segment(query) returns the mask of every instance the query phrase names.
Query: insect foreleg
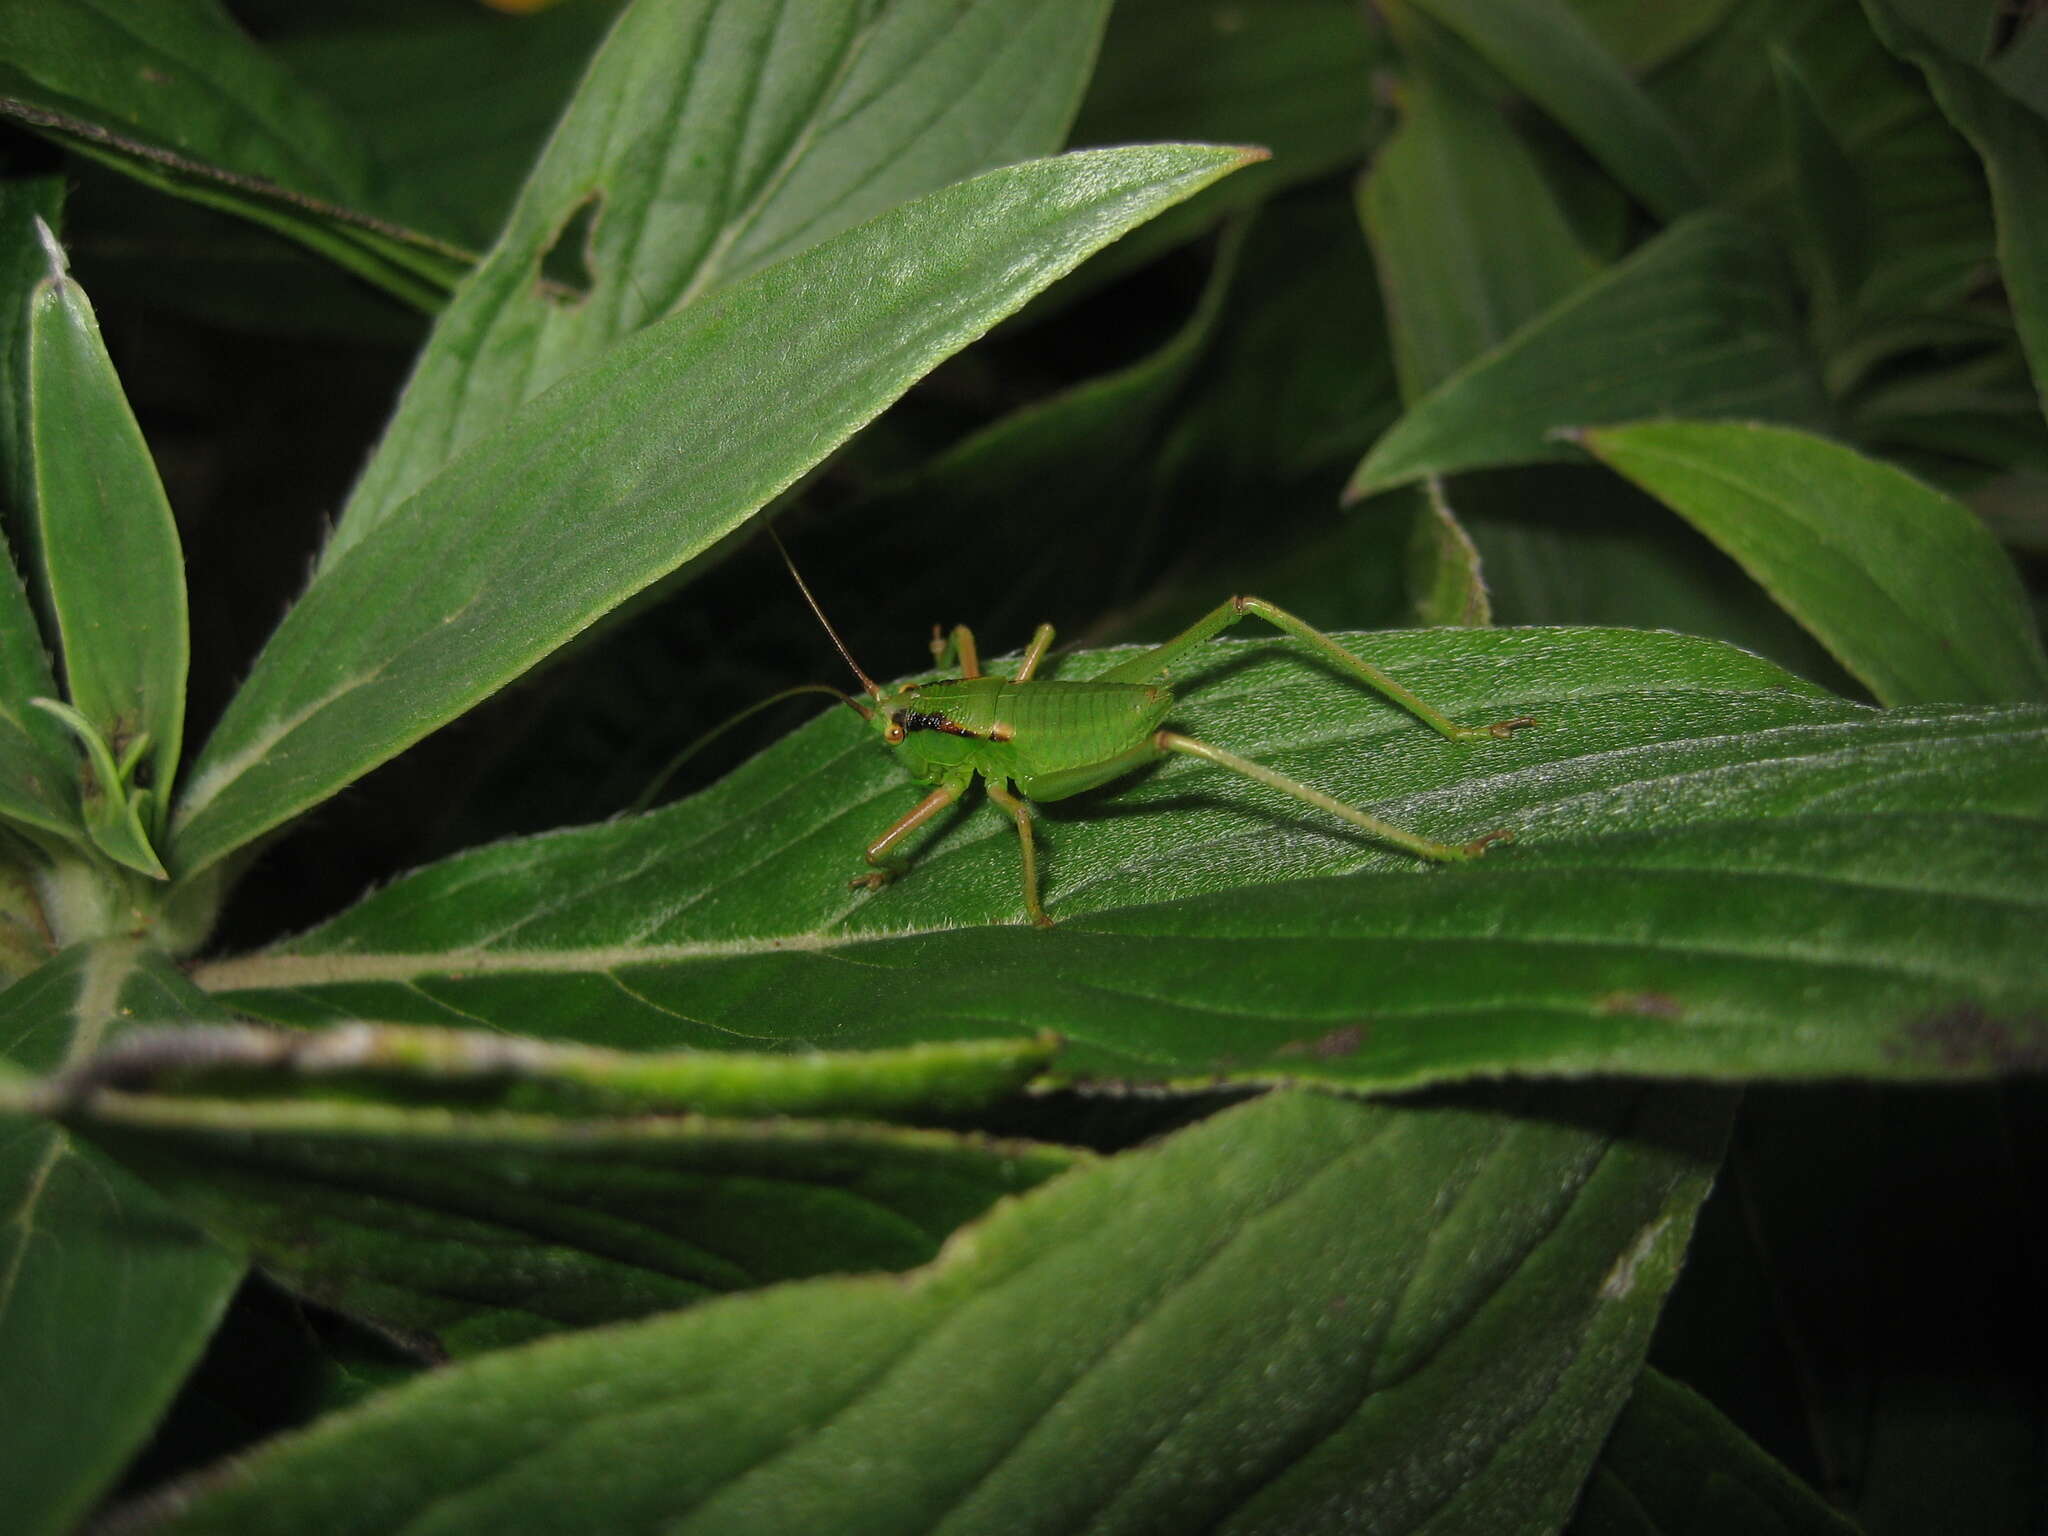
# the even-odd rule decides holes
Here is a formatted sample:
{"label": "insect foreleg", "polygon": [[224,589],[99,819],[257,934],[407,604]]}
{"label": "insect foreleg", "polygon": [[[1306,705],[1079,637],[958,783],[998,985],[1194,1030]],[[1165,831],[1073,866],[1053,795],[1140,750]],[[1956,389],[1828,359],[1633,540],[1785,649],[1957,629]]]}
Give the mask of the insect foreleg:
{"label": "insect foreleg", "polygon": [[1480,857],[1491,843],[1511,839],[1514,834],[1506,828],[1461,845],[1440,842],[1413,834],[1255,762],[1196,739],[1163,730],[1154,734],[1153,742],[1159,749],[1198,758],[1255,780],[1350,823],[1379,840],[1390,843],[1420,857],[1439,862],[1457,862]]}
{"label": "insect foreleg", "polygon": [[1027,912],[1034,924],[1042,928],[1052,926],[1052,921],[1045,913],[1039,899],[1032,817],[1026,804],[991,777],[983,782],[988,798],[1007,812],[1015,821],[1020,841],[1023,889]]}
{"label": "insect foreleg", "polygon": [[1198,646],[1252,614],[1284,632],[1308,644],[1344,670],[1403,707],[1452,741],[1507,737],[1515,730],[1536,723],[1530,717],[1519,717],[1480,727],[1465,727],[1453,721],[1377,667],[1350,652],[1321,631],[1266,600],[1251,596],[1238,596],[1229,599],[1179,635],[1101,675],[1103,681],[1138,682],[1159,675]]}
{"label": "insect foreleg", "polygon": [[877,890],[902,871],[883,862],[887,855],[906,837],[943,810],[957,801],[971,781],[971,774],[943,782],[869,845],[865,851],[866,862],[877,867],[872,872],[848,882],[852,886]]}

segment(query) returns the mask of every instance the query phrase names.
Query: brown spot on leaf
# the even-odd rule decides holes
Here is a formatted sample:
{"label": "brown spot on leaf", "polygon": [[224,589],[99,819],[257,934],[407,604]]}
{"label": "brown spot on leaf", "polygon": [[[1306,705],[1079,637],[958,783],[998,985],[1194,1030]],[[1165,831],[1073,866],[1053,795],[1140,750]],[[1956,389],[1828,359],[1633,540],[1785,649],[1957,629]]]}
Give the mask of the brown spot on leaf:
{"label": "brown spot on leaf", "polygon": [[1973,1001],[1909,1020],[1889,1048],[1895,1058],[1934,1062],[1951,1070],[1990,1067],[2002,1072],[2040,1072],[2048,1069],[2048,1016],[2030,1014],[1999,1017]]}
{"label": "brown spot on leaf", "polygon": [[1311,1057],[1324,1061],[1344,1058],[1355,1054],[1363,1047],[1368,1035],[1367,1027],[1359,1023],[1335,1028],[1314,1039],[1288,1042],[1276,1048],[1274,1055],[1285,1057]]}

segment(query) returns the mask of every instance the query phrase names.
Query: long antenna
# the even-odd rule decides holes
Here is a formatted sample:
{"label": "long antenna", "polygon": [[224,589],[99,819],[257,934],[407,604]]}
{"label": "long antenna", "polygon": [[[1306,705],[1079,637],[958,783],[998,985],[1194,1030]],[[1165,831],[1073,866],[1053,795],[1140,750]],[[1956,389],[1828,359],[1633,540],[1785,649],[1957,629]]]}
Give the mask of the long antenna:
{"label": "long antenna", "polygon": [[878,700],[882,697],[882,691],[860,666],[840,636],[831,624],[797,568],[786,546],[771,523],[763,524],[805,600],[860,683],[870,696]]}

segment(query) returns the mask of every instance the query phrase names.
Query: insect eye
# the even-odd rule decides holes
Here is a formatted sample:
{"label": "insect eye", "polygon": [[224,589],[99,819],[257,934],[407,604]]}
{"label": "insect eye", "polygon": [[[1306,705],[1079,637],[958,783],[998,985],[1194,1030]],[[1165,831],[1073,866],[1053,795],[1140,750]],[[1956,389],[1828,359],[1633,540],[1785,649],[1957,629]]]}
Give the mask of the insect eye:
{"label": "insect eye", "polygon": [[891,723],[884,732],[884,740],[892,745],[902,742],[905,738],[906,734],[905,728],[899,723]]}

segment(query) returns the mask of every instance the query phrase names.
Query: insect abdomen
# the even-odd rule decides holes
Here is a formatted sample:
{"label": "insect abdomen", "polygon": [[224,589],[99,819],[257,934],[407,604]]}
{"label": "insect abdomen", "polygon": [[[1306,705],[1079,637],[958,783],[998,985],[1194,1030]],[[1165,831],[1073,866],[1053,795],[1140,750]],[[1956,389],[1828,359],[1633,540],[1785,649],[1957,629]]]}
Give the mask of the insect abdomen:
{"label": "insect abdomen", "polygon": [[996,721],[1009,729],[1016,773],[1021,776],[1061,773],[1103,761],[1136,746],[1158,727],[1173,704],[1170,691],[1160,686],[1111,683],[1038,681],[1007,687],[997,700]]}

